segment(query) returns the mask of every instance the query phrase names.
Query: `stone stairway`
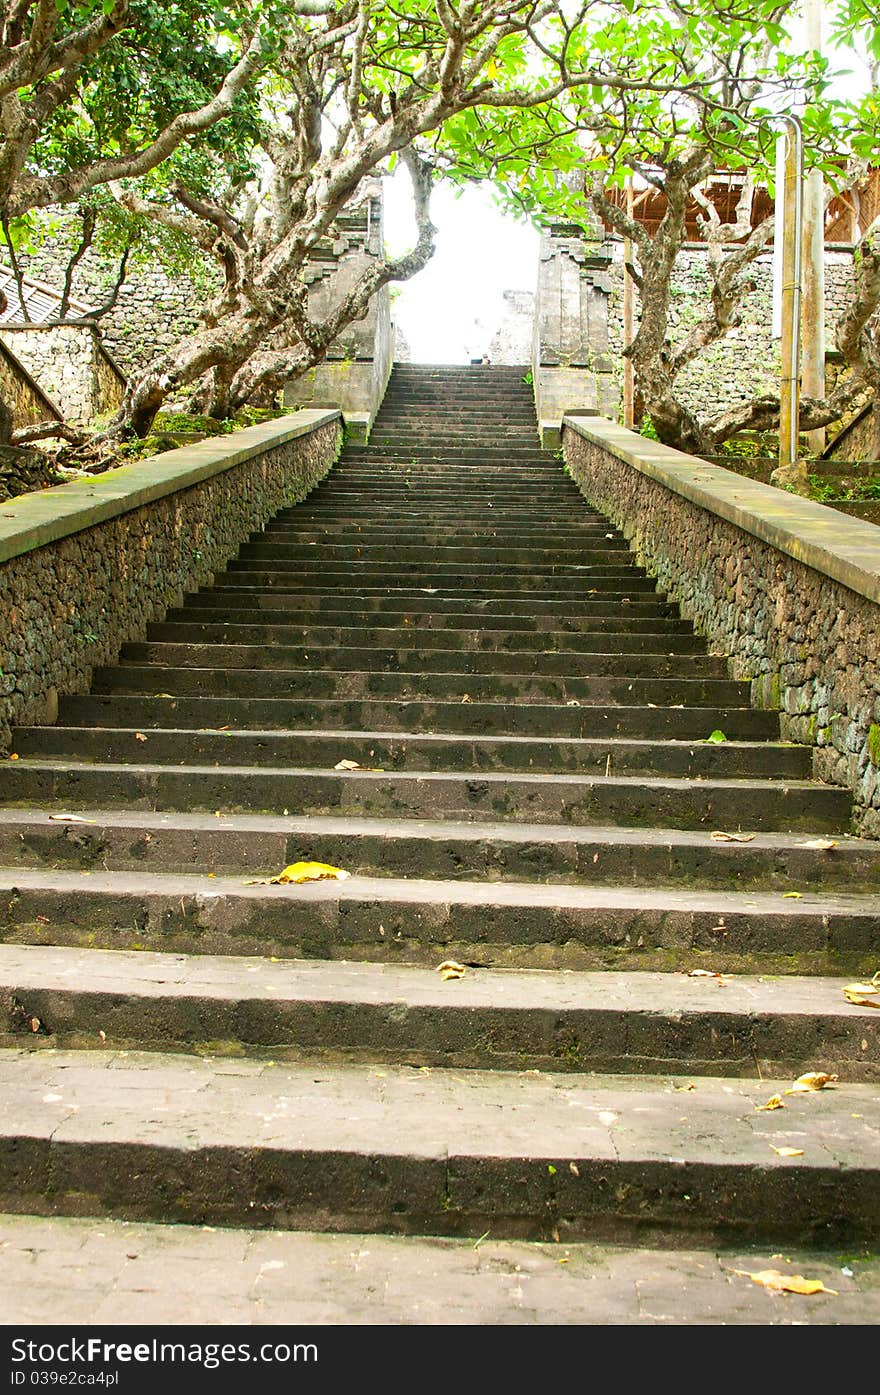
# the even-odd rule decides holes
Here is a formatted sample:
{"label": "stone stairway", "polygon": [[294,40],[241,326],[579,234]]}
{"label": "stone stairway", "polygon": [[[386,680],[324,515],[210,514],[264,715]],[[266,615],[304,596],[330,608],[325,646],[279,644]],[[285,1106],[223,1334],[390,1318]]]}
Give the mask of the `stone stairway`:
{"label": "stone stairway", "polygon": [[[880,847],[849,837],[849,794],[812,781],[810,751],[780,742],[777,715],[759,710],[633,560],[622,537],[586,504],[554,455],[538,449],[531,395],[520,370],[397,367],[368,447],[352,446],[307,502],[272,519],[220,576],[95,675],[91,695],[62,698],[56,727],[21,729],[0,774],[0,975],[5,1011],[0,1132],[0,1207],[10,1211],[236,1226],[615,1241],[863,1243],[880,1234],[879,1013],[844,1001],[843,983],[879,967]],[[268,881],[290,862],[314,859],[348,870],[350,879],[293,886]],[[834,1086],[757,1109],[808,1069],[839,1075]],[[467,966],[464,978],[444,981],[435,966],[449,958]]]}

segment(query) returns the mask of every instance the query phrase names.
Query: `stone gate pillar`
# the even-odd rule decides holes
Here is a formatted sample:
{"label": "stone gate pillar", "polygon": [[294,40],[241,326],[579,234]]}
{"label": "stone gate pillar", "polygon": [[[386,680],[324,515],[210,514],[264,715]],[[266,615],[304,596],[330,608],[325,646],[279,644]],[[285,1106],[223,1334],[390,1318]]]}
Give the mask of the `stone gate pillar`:
{"label": "stone gate pillar", "polygon": [[532,367],[537,411],[543,444],[558,445],[563,414],[570,411],[591,412],[616,417],[621,393],[608,352],[608,305],[611,286],[609,271],[611,253],[600,225],[588,233],[580,225],[558,222],[542,235],[535,313]]}
{"label": "stone gate pillar", "polygon": [[[393,331],[391,322],[389,289],[386,285],[373,297],[364,318],[347,326],[330,348],[324,361],[284,387],[284,406],[340,407],[351,439],[366,440],[383,397],[393,362]],[[368,265],[384,256],[383,211],[383,189],[381,181],[371,180],[362,185],[355,200],[337,218],[333,235],[316,249],[307,272],[310,314],[316,318],[326,313],[348,291]]]}

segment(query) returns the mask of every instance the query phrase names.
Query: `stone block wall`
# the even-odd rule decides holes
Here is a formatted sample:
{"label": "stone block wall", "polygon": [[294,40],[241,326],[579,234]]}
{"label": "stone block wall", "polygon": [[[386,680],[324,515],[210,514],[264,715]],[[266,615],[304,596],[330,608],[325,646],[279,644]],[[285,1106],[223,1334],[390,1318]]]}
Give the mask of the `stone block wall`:
{"label": "stone block wall", "polygon": [[145,637],[147,623],[159,619],[188,592],[209,582],[237,552],[242,542],[281,508],[303,500],[327,473],[337,457],[343,431],[338,412],[304,412],[185,448],[4,504],[0,515],[0,747],[8,749],[14,724],[52,723],[60,694],[88,692],[94,667],[116,661],[121,644]]}
{"label": "stone block wall", "polygon": [[43,386],[49,385],[52,397],[67,420],[87,422],[100,413],[114,409],[120,405],[125,381],[107,357],[93,331],[66,327],[58,327],[44,331],[3,331],[12,351],[36,381]]}
{"label": "stone block wall", "polygon": [[753,705],[780,709],[782,739],[814,745],[814,772],[819,779],[849,787],[854,796],[854,830],[864,836],[880,838],[880,532],[876,527],[642,438],[609,420],[569,417],[564,423],[563,442],[567,467],[584,495],[622,530],[640,561],[706,638],[712,653],[730,656],[732,677],[750,680]]}
{"label": "stone block wall", "polygon": [[[757,287],[743,302],[742,323],[722,340],[703,351],[677,379],[676,388],[686,406],[704,419],[768,391],[778,390],[779,366],[778,342],[771,337],[773,269],[771,251],[758,258],[751,269]],[[709,289],[706,247],[692,244],[680,252],[672,282],[671,321],[673,343],[683,339],[708,305]],[[613,369],[622,384],[623,314],[623,241],[611,235],[605,245],[609,255],[607,274],[608,287],[607,346]],[[827,247],[825,257],[826,304],[826,344],[833,347],[834,333],[852,279],[853,249]],[[635,310],[638,317],[640,300],[635,292]]]}
{"label": "stone block wall", "polygon": [[46,420],[58,420],[59,409],[31,377],[24,366],[10,350],[0,340],[0,395],[12,414],[12,423],[14,430]]}

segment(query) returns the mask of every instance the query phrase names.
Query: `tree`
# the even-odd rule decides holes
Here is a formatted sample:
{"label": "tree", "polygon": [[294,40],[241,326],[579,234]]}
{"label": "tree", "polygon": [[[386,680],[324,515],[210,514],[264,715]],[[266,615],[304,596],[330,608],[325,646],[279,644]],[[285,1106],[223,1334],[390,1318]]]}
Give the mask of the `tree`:
{"label": "tree", "polygon": [[[238,1],[207,11],[192,0],[161,4],[153,0],[100,0],[76,4],[63,0],[10,0],[0,8],[0,229],[21,290],[17,253],[36,232],[40,211],[78,205],[83,233],[73,250],[57,323],[81,322],[68,314],[72,275],[108,213],[107,185],[115,179],[143,177],[179,154],[188,154],[195,138],[203,151],[232,152],[237,163],[256,136],[255,112],[249,90],[255,76],[268,63],[277,26],[285,21],[285,6]],[[120,255],[118,292],[138,225],[118,218],[110,217]],[[0,404],[0,433],[8,435],[12,415]],[[30,328],[25,312],[21,327]]]}
{"label": "tree", "polygon": [[[766,394],[728,411],[694,413],[686,404],[676,384],[688,365],[740,323],[744,298],[755,287],[753,264],[772,239],[775,218],[754,216],[759,184],[772,182],[779,93],[793,87],[809,97],[802,119],[811,162],[823,168],[834,191],[860,175],[877,148],[878,85],[860,101],[834,99],[829,89],[831,64],[815,54],[792,55],[784,25],[797,17],[797,3],[718,5],[715,17],[672,2],[664,9],[678,27],[680,52],[701,86],[673,101],[646,86],[616,94],[616,104],[578,110],[572,97],[539,122],[482,121],[468,160],[457,157],[458,172],[472,178],[486,171],[502,185],[510,204],[540,217],[579,222],[586,228],[597,218],[634,243],[636,258],[627,271],[637,285],[641,303],[639,331],[626,351],[633,364],[637,403],[664,443],[700,453],[716,453],[730,437],[745,429],[769,430],[778,426],[779,394]],[[867,390],[880,388],[880,326],[876,312],[880,295],[875,237],[860,248],[851,295],[838,326],[837,345],[850,369],[827,399],[803,401],[802,426],[807,429],[837,421]],[[695,215],[707,249],[708,292],[703,313],[685,335],[677,333],[672,322],[672,278]],[[852,46],[868,34],[875,64],[880,62],[880,29],[864,27],[871,6],[860,0],[847,0],[836,8],[836,37]],[[660,194],[664,214],[653,232],[627,213],[620,189],[631,175]],[[535,170],[529,159],[535,150],[564,154],[563,167],[583,169],[587,184],[561,181],[547,168]],[[733,217],[722,218],[712,197],[712,182],[732,176],[741,182]],[[723,27],[714,22],[723,11],[728,21]]]}
{"label": "tree", "polygon": [[[113,186],[122,207],[186,236],[217,259],[223,270],[224,287],[207,308],[202,326],[132,383],[113,432],[144,435],[164,400],[210,375],[201,404],[219,416],[231,411],[259,387],[273,387],[319,363],[342,328],[361,315],[380,285],[415,274],[431,256],[435,244],[428,197],[435,174],[527,181],[542,195],[533,159],[543,151],[559,169],[583,159],[580,133],[618,131],[638,100],[658,111],[684,97],[706,118],[735,104],[751,74],[728,71],[726,90],[719,94],[717,70],[693,64],[694,45],[710,36],[717,48],[736,5],[697,0],[689,14],[663,0],[623,0],[575,5],[544,0],[493,0],[489,3],[401,0],[393,5],[371,5],[365,0],[340,0],[293,19],[273,58],[271,77],[263,86],[262,178],[248,187],[235,179],[222,188],[170,180],[150,195],[128,183]],[[418,240],[407,256],[369,268],[321,321],[310,315],[305,270],[312,254],[367,175],[388,170],[396,159],[403,160],[412,176]],[[504,133],[506,154],[503,166],[484,157],[483,134]],[[785,88],[793,80],[781,69],[765,79]],[[528,131],[528,142],[518,142],[517,130]],[[788,7],[761,5],[768,13]]]}

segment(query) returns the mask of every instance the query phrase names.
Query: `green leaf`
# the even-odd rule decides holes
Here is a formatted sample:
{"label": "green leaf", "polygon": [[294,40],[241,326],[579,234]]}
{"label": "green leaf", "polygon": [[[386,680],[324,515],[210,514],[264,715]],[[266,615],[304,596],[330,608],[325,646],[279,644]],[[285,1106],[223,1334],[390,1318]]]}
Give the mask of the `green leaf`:
{"label": "green leaf", "polygon": [[720,744],[727,741],[727,738],[724,732],[719,729],[714,729],[706,739],[707,744]]}

